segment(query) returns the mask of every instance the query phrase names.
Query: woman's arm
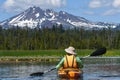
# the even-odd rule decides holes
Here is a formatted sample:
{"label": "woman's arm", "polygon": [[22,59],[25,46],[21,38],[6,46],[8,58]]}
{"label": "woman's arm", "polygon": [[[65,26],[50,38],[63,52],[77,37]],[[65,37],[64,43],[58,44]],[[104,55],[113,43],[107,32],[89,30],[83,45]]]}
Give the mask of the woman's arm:
{"label": "woman's arm", "polygon": [[64,60],[64,58],[62,58],[60,62],[57,64],[56,69],[58,69],[63,66]]}
{"label": "woman's arm", "polygon": [[78,66],[79,68],[83,68],[83,64],[79,57],[76,57],[76,62],[77,60]]}

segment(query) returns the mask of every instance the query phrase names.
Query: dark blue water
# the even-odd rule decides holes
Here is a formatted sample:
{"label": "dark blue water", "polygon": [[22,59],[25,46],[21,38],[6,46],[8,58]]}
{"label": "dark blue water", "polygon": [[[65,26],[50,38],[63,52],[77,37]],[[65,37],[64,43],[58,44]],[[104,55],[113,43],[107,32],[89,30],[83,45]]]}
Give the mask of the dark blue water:
{"label": "dark blue water", "polygon": [[[29,76],[31,73],[38,72],[46,71],[54,67],[55,67],[56,63],[39,63],[33,62],[29,63],[24,62],[20,63],[0,63],[0,80],[63,80],[59,78],[56,73],[58,72],[55,70],[51,72],[47,73],[42,76],[37,77],[33,77]],[[83,69],[84,73],[83,76],[83,80],[120,80],[120,65],[119,63],[115,63],[114,62],[110,63],[105,63],[107,64],[103,63],[105,64],[100,63],[96,64],[97,63],[93,64],[88,64],[84,63],[84,67]]]}

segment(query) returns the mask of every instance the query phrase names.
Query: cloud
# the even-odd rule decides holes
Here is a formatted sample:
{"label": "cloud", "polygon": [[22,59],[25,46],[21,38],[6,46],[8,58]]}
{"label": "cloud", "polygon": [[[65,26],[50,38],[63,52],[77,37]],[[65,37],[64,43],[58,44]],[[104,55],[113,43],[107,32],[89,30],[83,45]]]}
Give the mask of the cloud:
{"label": "cloud", "polygon": [[105,16],[107,16],[114,15],[120,13],[120,10],[112,9],[110,10],[108,10],[102,14]]}
{"label": "cloud", "polygon": [[66,5],[66,0],[6,0],[3,5],[3,7],[7,12],[11,11],[14,12],[18,12],[26,9],[32,6],[37,6],[45,9],[48,8],[58,8]]}
{"label": "cloud", "polygon": [[114,0],[112,6],[115,8],[119,8],[120,6],[120,0]]}
{"label": "cloud", "polygon": [[93,0],[89,3],[89,7],[92,8],[97,8],[101,7],[101,1],[99,0]]}
{"label": "cloud", "polygon": [[113,0],[91,0],[89,4],[89,7],[92,8],[96,8],[107,7],[111,6]]}
{"label": "cloud", "polygon": [[96,9],[100,11],[101,9],[101,15],[106,15],[104,16],[110,15],[114,15],[120,13],[120,0],[92,0],[88,3],[90,4],[88,5],[90,9]]}

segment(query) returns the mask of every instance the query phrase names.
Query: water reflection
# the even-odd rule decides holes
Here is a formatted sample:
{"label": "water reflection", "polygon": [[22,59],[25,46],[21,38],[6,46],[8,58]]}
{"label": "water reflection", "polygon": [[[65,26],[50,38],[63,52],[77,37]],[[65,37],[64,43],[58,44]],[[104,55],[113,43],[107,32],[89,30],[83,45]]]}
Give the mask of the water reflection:
{"label": "water reflection", "polygon": [[63,79],[59,78],[58,80],[84,80],[80,78],[81,79]]}
{"label": "water reflection", "polygon": [[[30,63],[23,62],[21,63],[0,63],[0,80],[69,80],[67,79],[62,79],[57,76],[57,71],[55,70],[45,74],[42,76],[35,77],[29,76],[31,73],[42,71],[45,71],[50,69],[54,67],[58,63],[43,63],[39,62],[39,63],[34,62]],[[119,65],[118,61],[114,60],[115,61],[117,62],[112,62],[108,63],[108,61],[103,63],[99,62],[101,63],[84,63],[84,67],[83,69],[84,73],[83,75],[83,79],[76,79],[79,80],[119,80],[120,78],[120,63]],[[77,80],[75,79],[70,79],[73,80]]]}

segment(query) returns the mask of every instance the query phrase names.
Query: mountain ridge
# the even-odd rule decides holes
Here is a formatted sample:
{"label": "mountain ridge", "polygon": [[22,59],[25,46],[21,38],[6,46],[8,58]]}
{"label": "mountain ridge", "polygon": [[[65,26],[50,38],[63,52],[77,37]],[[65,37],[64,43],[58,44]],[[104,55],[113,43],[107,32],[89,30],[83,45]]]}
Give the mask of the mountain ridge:
{"label": "mountain ridge", "polygon": [[68,13],[64,11],[56,12],[51,9],[48,9],[44,10],[39,7],[34,7],[36,6],[32,7],[31,7],[17,15],[14,16],[1,22],[0,21],[0,26],[1,24],[3,28],[9,28],[13,26],[25,27],[26,26],[30,28],[35,28],[37,27],[42,28],[48,26],[46,27],[51,27],[55,24],[59,25],[62,24],[64,28],[82,28],[80,27],[87,29],[97,28],[101,29],[102,28],[106,28],[110,27],[112,28],[116,28],[118,24],[111,23],[99,22],[93,22],[88,20],[83,17],[73,15]]}

